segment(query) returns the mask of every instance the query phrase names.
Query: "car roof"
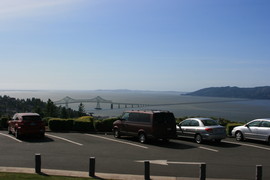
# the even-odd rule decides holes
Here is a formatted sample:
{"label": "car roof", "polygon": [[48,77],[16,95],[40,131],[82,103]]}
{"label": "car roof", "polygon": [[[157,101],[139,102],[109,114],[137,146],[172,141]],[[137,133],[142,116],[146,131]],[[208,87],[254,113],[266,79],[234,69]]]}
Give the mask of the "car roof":
{"label": "car roof", "polygon": [[210,118],[197,117],[199,118],[189,118],[185,120],[200,120],[198,121],[207,120],[214,120]]}
{"label": "car roof", "polygon": [[270,118],[261,118],[259,119],[255,119],[251,121],[253,121],[257,120],[270,121]]}
{"label": "car roof", "polygon": [[170,111],[160,110],[129,110],[131,111],[126,111],[124,112],[131,113],[146,113],[150,114],[159,113],[172,113]]}
{"label": "car roof", "polygon": [[37,113],[15,113],[19,116],[41,116]]}

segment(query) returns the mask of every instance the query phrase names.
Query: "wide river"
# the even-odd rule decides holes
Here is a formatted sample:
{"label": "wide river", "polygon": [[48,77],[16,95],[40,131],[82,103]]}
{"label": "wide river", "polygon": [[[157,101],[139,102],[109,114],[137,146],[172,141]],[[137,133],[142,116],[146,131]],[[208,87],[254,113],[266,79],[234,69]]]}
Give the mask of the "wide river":
{"label": "wide river", "polygon": [[[53,101],[57,101],[62,99],[67,96],[68,96],[74,99],[92,99],[98,96],[116,103],[147,104],[149,105],[144,107],[132,106],[127,106],[127,108],[122,104],[119,109],[118,104],[114,104],[113,109],[111,109],[111,103],[100,103],[101,110],[96,110],[97,103],[93,103],[81,102],[84,104],[86,112],[92,113],[96,116],[104,116],[113,117],[121,115],[126,110],[150,109],[159,110],[168,110],[174,113],[176,117],[196,116],[207,117],[219,117],[234,121],[248,122],[253,119],[270,117],[270,100],[255,100],[247,99],[225,98],[208,97],[188,96],[181,95],[181,92],[167,92],[123,91],[18,91],[2,90],[0,93],[1,96],[5,95],[21,99],[31,98],[33,97],[38,98],[46,102],[50,99]],[[78,110],[78,103],[76,103],[67,105],[71,108]],[[65,104],[61,105],[65,107]]]}

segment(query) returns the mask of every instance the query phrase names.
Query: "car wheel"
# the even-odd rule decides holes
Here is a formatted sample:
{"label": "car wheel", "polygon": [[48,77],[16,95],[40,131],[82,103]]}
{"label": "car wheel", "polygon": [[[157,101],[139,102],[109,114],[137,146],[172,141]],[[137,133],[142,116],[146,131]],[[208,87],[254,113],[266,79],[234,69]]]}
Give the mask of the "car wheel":
{"label": "car wheel", "polygon": [[120,131],[118,129],[114,129],[114,137],[116,138],[120,138]]}
{"label": "car wheel", "polygon": [[45,139],[45,133],[41,133],[40,136],[41,139]]}
{"label": "car wheel", "polygon": [[17,129],[15,130],[15,134],[14,134],[17,139],[21,139],[19,138],[21,137]]}
{"label": "car wheel", "polygon": [[12,134],[11,128],[8,126],[8,134]]}
{"label": "car wheel", "polygon": [[235,134],[236,140],[239,141],[243,141],[243,134],[239,131],[238,130]]}
{"label": "car wheel", "polygon": [[202,142],[202,136],[200,134],[196,134],[198,135],[195,135],[195,139],[196,143],[201,144]]}
{"label": "car wheel", "polygon": [[164,138],[163,137],[162,142],[167,143],[171,140],[168,140],[170,139]]}
{"label": "car wheel", "polygon": [[145,142],[146,144],[146,137],[144,133],[140,133],[139,136],[139,142],[144,144]]}

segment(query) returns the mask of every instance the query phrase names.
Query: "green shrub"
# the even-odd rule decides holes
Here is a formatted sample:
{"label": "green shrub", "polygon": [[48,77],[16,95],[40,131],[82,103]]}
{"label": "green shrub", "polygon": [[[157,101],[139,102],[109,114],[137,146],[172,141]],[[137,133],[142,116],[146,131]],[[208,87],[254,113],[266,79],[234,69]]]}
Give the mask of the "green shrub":
{"label": "green shrub", "polygon": [[45,124],[47,127],[49,124],[49,120],[53,118],[51,117],[44,117],[42,120]]}
{"label": "green shrub", "polygon": [[95,130],[94,127],[92,120],[91,122],[78,121],[74,121],[73,128],[74,131],[83,131],[81,132],[93,131]]}
{"label": "green shrub", "polygon": [[82,116],[82,117],[75,119],[74,118],[74,123],[73,130],[76,131],[84,131],[82,132],[91,131],[95,131],[93,121],[93,117],[89,116]]}
{"label": "green shrub", "polygon": [[9,118],[7,117],[4,117],[0,118],[0,128],[7,128],[8,126],[8,122]]}
{"label": "green shrub", "polygon": [[86,122],[93,122],[93,118],[94,119],[92,116],[84,116],[80,117],[74,120],[76,121],[80,121],[83,122],[81,121]]}
{"label": "green shrub", "polygon": [[49,120],[49,126],[50,130],[55,131],[68,131],[72,130],[74,122],[74,120],[70,120],[57,118],[53,118]]}
{"label": "green shrub", "polygon": [[243,125],[245,123],[228,123],[226,127],[226,131],[228,136],[232,136],[232,133],[231,132],[234,127]]}
{"label": "green shrub", "polygon": [[117,118],[109,118],[111,119],[97,120],[95,121],[94,125],[96,130],[100,132],[111,132],[113,127],[113,123],[116,119],[117,121]]}

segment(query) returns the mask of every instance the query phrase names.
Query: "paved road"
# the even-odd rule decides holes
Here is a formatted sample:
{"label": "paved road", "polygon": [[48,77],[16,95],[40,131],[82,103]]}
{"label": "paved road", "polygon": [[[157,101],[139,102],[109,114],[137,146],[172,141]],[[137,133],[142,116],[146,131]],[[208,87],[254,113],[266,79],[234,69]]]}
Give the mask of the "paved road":
{"label": "paved road", "polygon": [[96,134],[68,133],[57,133],[47,132],[44,140],[32,138],[27,138],[20,141],[16,139],[5,131],[0,131],[0,166],[17,167],[34,167],[34,157],[35,153],[41,153],[42,159],[42,168],[81,171],[88,171],[89,165],[89,157],[96,157],[96,171],[106,173],[135,174],[143,175],[144,171],[143,160],[150,160],[151,164],[151,175],[162,176],[193,177],[199,177],[199,163],[204,162],[207,164],[207,177],[214,178],[249,179],[254,179],[256,169],[256,165],[263,165],[263,179],[270,179],[270,147],[264,143],[252,141],[238,143],[230,137],[219,144],[207,143],[199,145],[188,139],[184,139],[172,140],[168,143],[154,141],[149,144],[140,144],[135,139],[129,138],[115,139],[112,135]]}

